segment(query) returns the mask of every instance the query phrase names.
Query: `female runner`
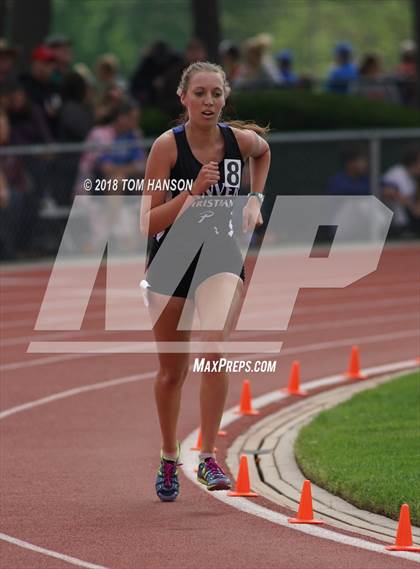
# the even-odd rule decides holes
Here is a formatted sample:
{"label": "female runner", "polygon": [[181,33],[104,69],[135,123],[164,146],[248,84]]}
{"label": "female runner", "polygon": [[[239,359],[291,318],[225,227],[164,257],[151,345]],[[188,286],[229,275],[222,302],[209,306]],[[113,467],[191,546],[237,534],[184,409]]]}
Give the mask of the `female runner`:
{"label": "female runner", "polygon": [[[155,324],[153,330],[156,342],[190,342],[191,328],[176,329],[181,316],[191,323],[195,307],[199,318],[202,341],[216,344],[227,339],[238,317],[244,286],[243,260],[234,236],[232,210],[226,197],[238,195],[244,161],[250,160],[251,191],[242,213],[243,232],[262,224],[260,209],[263,198],[263,191],[270,164],[270,148],[261,136],[268,130],[255,124],[236,121],[228,123],[220,122],[222,110],[230,91],[223,68],[210,62],[195,62],[184,70],[177,92],[185,109],[183,124],[162,134],[153,144],[148,158],[145,175],[140,224],[141,232],[149,237],[149,251],[147,267],[147,295],[150,314]],[[189,370],[189,349],[184,353],[159,353],[159,368],[154,387],[162,438],[161,459],[156,481],[156,492],[161,501],[174,501],[179,493],[178,471],[180,447],[176,434],[182,386]],[[228,391],[228,374],[224,371],[202,373],[200,399],[202,443],[197,478],[210,490],[225,490],[231,488],[231,482],[216,461],[213,451]],[[198,229],[185,242],[211,235],[212,253],[204,267],[194,279],[200,250],[175,288],[168,283],[168,257],[156,255],[166,238],[172,239],[170,230],[185,216]],[[148,191],[148,181],[174,180],[194,180],[190,191]],[[207,357],[209,361],[218,361],[224,354],[216,347]],[[183,254],[177,246],[175,254]]]}

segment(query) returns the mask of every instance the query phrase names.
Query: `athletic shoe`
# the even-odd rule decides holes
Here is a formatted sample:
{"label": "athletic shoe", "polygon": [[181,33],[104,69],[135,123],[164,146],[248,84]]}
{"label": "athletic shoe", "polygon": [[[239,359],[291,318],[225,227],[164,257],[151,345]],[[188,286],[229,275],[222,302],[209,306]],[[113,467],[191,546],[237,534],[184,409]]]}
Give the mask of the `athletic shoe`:
{"label": "athletic shoe", "polygon": [[[178,497],[179,491],[178,471],[177,467],[181,465],[179,461],[179,451],[177,460],[170,460],[163,457],[161,451],[161,460],[159,469],[156,478],[155,486],[157,495],[161,501],[168,502],[174,501]],[[179,450],[179,444],[178,446],[178,452]]]}
{"label": "athletic shoe", "polygon": [[197,474],[198,481],[206,486],[209,491],[220,490],[228,490],[232,487],[231,481],[225,474],[214,458],[210,457],[199,464]]}

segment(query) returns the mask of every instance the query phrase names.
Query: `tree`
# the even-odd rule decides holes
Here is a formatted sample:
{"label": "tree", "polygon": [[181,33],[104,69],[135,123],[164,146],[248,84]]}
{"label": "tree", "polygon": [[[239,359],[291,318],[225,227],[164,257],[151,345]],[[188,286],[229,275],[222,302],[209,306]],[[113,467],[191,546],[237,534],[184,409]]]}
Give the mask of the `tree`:
{"label": "tree", "polygon": [[26,0],[15,0],[7,5],[7,25],[11,43],[18,45],[21,51],[21,60],[24,65],[28,65],[30,57],[30,53],[35,46],[43,41],[50,31],[51,15],[51,4],[50,0],[38,0],[35,2],[29,2]]}
{"label": "tree", "polygon": [[192,0],[191,5],[191,10],[194,23],[194,32],[196,37],[202,41],[206,48],[210,60],[214,61],[218,61],[218,47],[220,40],[220,29],[218,4],[217,0]]}

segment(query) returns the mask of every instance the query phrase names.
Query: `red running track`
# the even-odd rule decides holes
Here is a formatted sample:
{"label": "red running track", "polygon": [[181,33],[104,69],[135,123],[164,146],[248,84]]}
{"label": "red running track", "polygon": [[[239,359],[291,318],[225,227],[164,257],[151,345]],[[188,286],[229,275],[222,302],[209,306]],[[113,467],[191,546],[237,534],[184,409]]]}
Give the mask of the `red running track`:
{"label": "red running track", "polygon": [[[2,327],[1,404],[2,411],[29,404],[1,420],[1,486],[2,490],[1,559],[4,569],[57,569],[74,566],[101,566],[110,569],[160,569],[169,563],[188,569],[202,564],[230,569],[261,567],[265,569],[402,569],[415,566],[412,562],[309,536],[246,514],[223,504],[181,476],[181,496],[175,504],[161,504],[153,494],[160,442],[159,430],[153,402],[152,377],[157,364],[154,354],[101,355],[55,354],[27,354],[30,340],[63,340],[138,339],[139,333],[104,333],[104,274],[99,274],[81,332],[34,332],[34,326],[52,267],[37,266],[30,268],[11,267],[1,272]],[[364,368],[414,358],[419,350],[419,297],[420,257],[415,246],[387,247],[376,272],[345,289],[301,290],[288,331],[247,334],[246,341],[272,339],[284,342],[275,373],[252,376],[253,395],[257,396],[286,384],[291,361],[300,359],[303,381],[334,374],[346,368],[351,344],[359,344]],[[198,396],[199,375],[191,372],[184,389],[179,434],[182,439],[199,424]],[[36,406],[30,403],[60,392],[104,382],[102,388],[82,392]],[[236,436],[254,421],[246,418],[231,426],[227,439],[219,440],[220,458]],[[232,374],[227,408],[237,403],[244,374]],[[7,535],[46,550],[39,552],[3,540]],[[274,298],[263,294],[257,310],[269,312]],[[69,308],[57,307],[58,318]],[[72,559],[51,557],[56,552]],[[265,506],[277,509],[272,503],[261,501]]]}

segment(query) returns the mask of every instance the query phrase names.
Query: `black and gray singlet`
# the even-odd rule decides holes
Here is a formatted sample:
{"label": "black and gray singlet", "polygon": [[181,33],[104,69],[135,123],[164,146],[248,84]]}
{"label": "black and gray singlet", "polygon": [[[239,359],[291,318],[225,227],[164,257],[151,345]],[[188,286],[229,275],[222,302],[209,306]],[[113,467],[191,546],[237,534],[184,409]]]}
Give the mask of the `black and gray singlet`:
{"label": "black and gray singlet", "polygon": [[[224,272],[233,273],[245,279],[242,255],[235,238],[234,209],[234,201],[240,190],[244,162],[234,132],[227,124],[217,123],[225,143],[224,157],[219,164],[220,179],[218,183],[212,186],[202,195],[195,197],[194,201],[177,220],[174,224],[150,238],[148,242],[147,279],[152,291],[179,297],[192,297],[198,285],[210,276]],[[183,184],[174,184],[173,181],[195,180],[203,166],[194,155],[186,137],[185,124],[172,129],[175,138],[177,150],[177,160],[170,173],[170,179],[174,188]],[[205,241],[205,259],[196,272],[199,257],[203,247],[197,248]],[[167,192],[167,199],[175,198],[180,192],[179,188]],[[172,240],[168,243],[174,247],[162,247],[166,239]],[[173,284],[172,276],[174,272],[177,285]],[[186,269],[179,274],[179,267]],[[154,259],[161,247],[160,254]],[[165,253],[165,249],[173,249]]]}

